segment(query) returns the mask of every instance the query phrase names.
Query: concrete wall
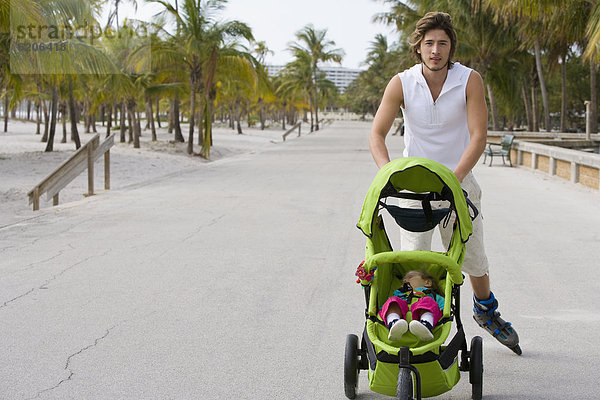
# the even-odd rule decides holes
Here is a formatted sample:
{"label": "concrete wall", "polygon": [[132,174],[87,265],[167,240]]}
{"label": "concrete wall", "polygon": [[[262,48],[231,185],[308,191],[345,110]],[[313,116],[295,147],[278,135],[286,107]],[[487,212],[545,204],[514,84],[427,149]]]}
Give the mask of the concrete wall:
{"label": "concrete wall", "polygon": [[528,142],[520,140],[515,140],[511,152],[511,160],[517,165],[541,171],[550,175],[569,180],[600,191],[600,154],[590,153],[533,142]]}

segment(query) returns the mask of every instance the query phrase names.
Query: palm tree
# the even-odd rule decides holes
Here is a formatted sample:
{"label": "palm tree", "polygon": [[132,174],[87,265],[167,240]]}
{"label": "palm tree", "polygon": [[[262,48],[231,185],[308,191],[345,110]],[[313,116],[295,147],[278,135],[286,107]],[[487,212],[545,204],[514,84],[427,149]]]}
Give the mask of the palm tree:
{"label": "palm tree", "polygon": [[265,130],[264,105],[264,101],[265,97],[273,98],[273,89],[272,84],[268,76],[265,65],[265,56],[274,52],[269,49],[264,41],[253,43],[253,48],[251,53],[255,55],[254,68],[257,74],[257,88],[256,92],[257,96],[257,101],[259,109],[259,117],[261,125],[261,130]]}
{"label": "palm tree", "polygon": [[305,109],[304,105],[308,105],[306,108],[310,109],[311,120],[311,132],[313,131],[314,123],[314,117],[313,113],[315,100],[312,94],[316,91],[312,66],[312,61],[310,55],[306,52],[299,52],[295,54],[295,59],[291,62],[287,64],[281,72],[281,82],[278,91],[278,95],[282,96],[290,100],[287,105],[296,104],[298,109]]}
{"label": "palm tree", "polygon": [[511,29],[495,22],[493,13],[481,6],[480,0],[416,0],[410,1],[382,0],[386,3],[391,3],[391,11],[378,14],[374,17],[374,21],[383,22],[395,26],[404,37],[408,37],[412,32],[417,21],[427,12],[433,10],[446,11],[452,15],[459,39],[459,45],[456,56],[479,71],[486,82],[493,126],[498,129],[498,118],[495,101],[494,90],[495,85],[486,79],[489,69],[493,67],[497,60],[512,55],[516,50],[517,42]]}
{"label": "palm tree", "polygon": [[406,43],[401,46],[397,44],[389,45],[386,35],[378,34],[370,43],[364,63],[368,68],[360,73],[356,80],[349,86],[343,96],[346,106],[351,108],[355,112],[360,113],[364,116],[368,113],[375,114],[379,105],[384,90],[390,78],[396,74],[400,70],[407,68],[412,64]]}
{"label": "palm tree", "polygon": [[[118,72],[113,63],[95,45],[90,38],[67,37],[59,42],[50,34],[51,30],[41,30],[45,36],[39,38],[35,38],[35,42],[51,43],[55,46],[60,46],[60,51],[22,51],[19,44],[31,44],[32,38],[18,36],[19,29],[29,18],[29,14],[35,15],[36,22],[33,26],[80,26],[85,23],[93,22],[95,14],[99,11],[100,1],[76,2],[68,0],[53,0],[45,2],[35,2],[32,11],[16,7],[11,7],[10,14],[12,24],[11,28],[17,32],[9,31],[8,36],[4,36],[3,44],[8,44],[13,46],[10,59],[11,74],[44,75],[50,77],[45,81],[49,82],[52,96],[50,131],[45,151],[52,151],[55,131],[57,106],[59,99],[59,88],[63,81],[69,82],[69,93],[73,90],[71,74],[101,74]],[[76,147],[80,146],[75,124],[75,128],[72,132]],[[0,4],[0,13],[4,12],[3,8],[4,4]],[[75,114],[71,109],[71,116]]]}
{"label": "palm tree", "polygon": [[248,67],[243,56],[230,48],[225,50],[229,41],[242,39],[253,40],[251,29],[245,24],[238,21],[221,22],[215,21],[215,14],[224,8],[228,0],[183,0],[183,4],[177,9],[165,0],[148,0],[149,2],[158,3],[164,6],[166,12],[176,20],[178,27],[177,37],[162,31],[172,38],[167,46],[154,46],[152,52],[152,58],[159,57],[177,65],[185,65],[188,71],[190,100],[190,122],[187,153],[193,154],[193,140],[197,105],[196,94],[200,94],[202,111],[201,118],[204,128],[201,155],[209,159],[212,143],[211,125],[212,101],[214,101],[214,77],[220,65],[235,63],[241,63],[245,65],[240,68]]}
{"label": "palm tree", "polygon": [[549,103],[548,94],[542,62],[542,50],[546,48],[548,37],[545,32],[545,23],[544,16],[553,11],[551,3],[555,3],[555,0],[482,0],[484,4],[495,12],[497,17],[503,19],[506,25],[518,23],[519,29],[519,34],[526,48],[533,48],[535,56],[536,68],[542,96],[542,101],[544,109],[544,125],[547,132],[551,131]]}
{"label": "palm tree", "polygon": [[345,52],[341,49],[331,48],[336,45],[334,41],[326,39],[327,30],[317,30],[310,23],[295,34],[298,41],[290,44],[289,48],[294,55],[298,57],[302,54],[307,54],[310,58],[310,78],[312,81],[311,89],[312,100],[314,107],[316,124],[315,125],[315,130],[319,131],[318,108],[318,87],[317,83],[320,73],[317,65],[321,62],[333,61],[340,64]]}

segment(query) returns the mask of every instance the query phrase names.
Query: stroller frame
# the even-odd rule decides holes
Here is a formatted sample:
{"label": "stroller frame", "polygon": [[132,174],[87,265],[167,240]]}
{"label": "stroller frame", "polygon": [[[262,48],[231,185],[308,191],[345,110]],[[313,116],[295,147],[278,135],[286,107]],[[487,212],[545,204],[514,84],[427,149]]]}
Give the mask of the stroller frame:
{"label": "stroller frame", "polygon": [[[358,346],[358,335],[347,335],[344,368],[344,383],[346,397],[355,398],[358,381],[358,375],[361,370],[368,370],[370,390],[404,400],[412,400],[415,393],[417,399],[435,396],[450,390],[460,380],[460,371],[469,371],[473,399],[481,399],[483,380],[483,349],[481,336],[473,337],[469,351],[460,315],[460,287],[464,278],[460,270],[464,258],[465,244],[472,232],[471,218],[475,218],[477,211],[467,199],[454,173],[436,161],[420,158],[402,158],[389,163],[378,172],[366,196],[358,226],[367,237],[366,255],[363,267],[373,278],[358,279],[364,290],[366,306],[365,315],[366,319],[362,339]],[[443,282],[443,289],[446,302],[441,320],[434,329],[434,340],[424,344],[411,334],[405,334],[399,342],[390,342],[387,338],[387,328],[378,316],[378,311],[399,277],[411,269],[425,269]],[[423,231],[432,229],[444,218],[450,218],[450,211],[454,211],[455,221],[452,239],[448,250],[444,253],[429,251],[393,251],[385,230],[380,212],[383,208],[387,209],[406,230]],[[422,200],[423,210],[418,212],[386,206],[381,200],[389,197],[397,197]],[[441,213],[431,209],[430,201],[445,200],[450,201],[450,208]],[[452,321],[456,321],[456,332],[448,344],[444,345],[450,333]],[[408,226],[403,224],[404,218],[409,220]],[[469,214],[469,207],[473,210],[474,216]],[[413,318],[408,312],[407,319]]]}

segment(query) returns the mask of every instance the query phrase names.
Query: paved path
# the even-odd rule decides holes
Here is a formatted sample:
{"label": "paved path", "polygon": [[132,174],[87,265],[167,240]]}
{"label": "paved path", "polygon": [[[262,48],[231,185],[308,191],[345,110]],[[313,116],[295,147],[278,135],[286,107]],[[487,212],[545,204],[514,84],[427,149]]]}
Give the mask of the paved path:
{"label": "paved path", "polygon": [[[41,212],[38,217],[0,229],[0,399],[343,399],[342,370],[345,334],[359,333],[364,322],[362,293],[354,282],[353,271],[363,257],[364,239],[355,227],[365,193],[376,171],[367,148],[368,124],[336,124],[318,133],[287,141],[256,152],[227,159],[121,191],[114,191]],[[596,399],[600,321],[600,293],[597,272],[600,243],[600,194],[521,169],[476,167],[483,188],[488,251],[493,270],[492,283],[505,313],[519,330],[524,356],[518,357],[485,336],[485,399]],[[465,399],[471,397],[467,375],[442,399]],[[469,318],[469,301],[462,302],[467,335],[483,334]],[[360,399],[386,399],[367,390],[364,373],[359,387]],[[391,144],[399,150],[401,137],[390,137]],[[466,286],[462,298],[468,300],[471,290]]]}

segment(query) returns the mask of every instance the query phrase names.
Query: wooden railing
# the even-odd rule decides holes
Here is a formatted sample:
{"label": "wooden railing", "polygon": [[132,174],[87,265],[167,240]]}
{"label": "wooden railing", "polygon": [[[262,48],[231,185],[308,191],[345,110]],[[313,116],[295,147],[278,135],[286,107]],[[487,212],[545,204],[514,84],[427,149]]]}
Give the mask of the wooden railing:
{"label": "wooden railing", "polygon": [[301,127],[302,121],[299,121],[293,126],[289,129],[282,135],[283,141],[285,141],[286,137],[296,129],[298,129],[298,138],[301,134]]}
{"label": "wooden railing", "polygon": [[87,168],[88,172],[88,195],[94,195],[94,163],[100,156],[104,155],[104,186],[106,190],[110,190],[110,149],[114,144],[114,134],[105,139],[100,145],[99,140],[99,136],[97,133],[92,139],[79,149],[67,160],[52,172],[29,192],[28,191],[29,204],[33,204],[33,211],[39,210],[40,203],[39,199],[45,192],[47,201],[53,198],[53,205],[58,205],[59,201],[59,192]]}

